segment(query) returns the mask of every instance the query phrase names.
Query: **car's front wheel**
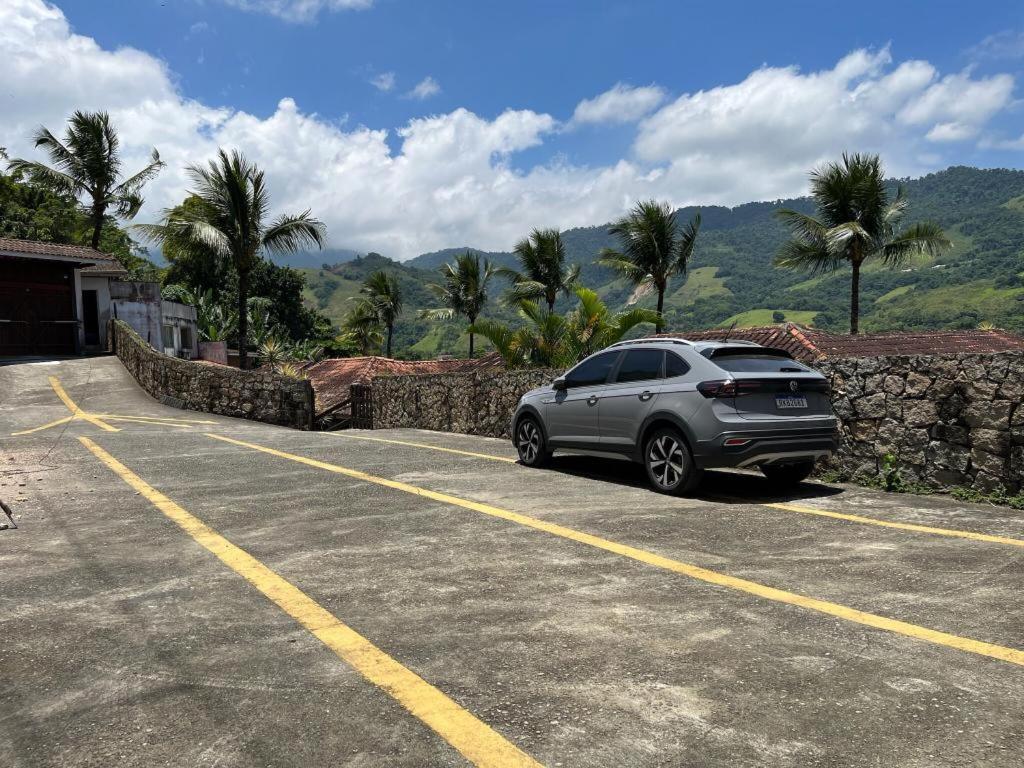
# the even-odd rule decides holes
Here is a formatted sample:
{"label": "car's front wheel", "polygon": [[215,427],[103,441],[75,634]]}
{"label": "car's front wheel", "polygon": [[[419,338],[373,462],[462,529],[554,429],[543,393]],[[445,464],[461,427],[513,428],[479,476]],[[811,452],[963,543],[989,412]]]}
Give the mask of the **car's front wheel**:
{"label": "car's front wheel", "polygon": [[540,467],[547,463],[551,456],[551,452],[547,450],[543,434],[538,423],[531,417],[524,417],[518,424],[516,432],[516,446],[521,463],[530,467]]}
{"label": "car's front wheel", "polygon": [[774,488],[781,490],[786,490],[796,486],[810,475],[814,468],[814,461],[808,461],[779,465],[766,465],[761,467],[762,472]]}
{"label": "car's front wheel", "polygon": [[675,495],[686,493],[696,488],[702,477],[702,472],[695,464],[688,446],[679,433],[670,427],[654,430],[647,440],[644,449],[644,464],[650,483],[657,492]]}

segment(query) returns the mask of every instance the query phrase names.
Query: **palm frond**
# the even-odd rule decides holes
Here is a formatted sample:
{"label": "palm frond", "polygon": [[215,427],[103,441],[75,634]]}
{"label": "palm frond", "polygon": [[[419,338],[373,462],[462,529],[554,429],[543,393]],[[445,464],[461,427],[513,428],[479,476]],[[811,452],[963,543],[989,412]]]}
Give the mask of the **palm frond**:
{"label": "palm frond", "polygon": [[312,217],[308,209],[297,215],[283,215],[276,219],[262,235],[262,246],[272,253],[293,253],[308,245],[315,245],[319,248],[323,247],[324,240],[326,233],[326,227],[322,222]]}
{"label": "palm frond", "polygon": [[880,250],[880,254],[884,262],[891,267],[898,267],[914,256],[926,254],[930,256],[936,255],[952,247],[952,243],[939,225],[929,222],[922,222],[910,226],[883,245]]}

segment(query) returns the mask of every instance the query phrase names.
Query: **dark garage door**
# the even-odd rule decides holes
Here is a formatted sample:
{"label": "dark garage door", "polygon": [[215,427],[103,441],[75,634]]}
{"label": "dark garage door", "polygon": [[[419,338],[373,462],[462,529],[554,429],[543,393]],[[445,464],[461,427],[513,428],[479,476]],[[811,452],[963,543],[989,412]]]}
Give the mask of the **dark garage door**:
{"label": "dark garage door", "polygon": [[77,330],[74,313],[73,268],[67,264],[17,259],[0,258],[0,356],[21,355],[62,355],[74,353]]}

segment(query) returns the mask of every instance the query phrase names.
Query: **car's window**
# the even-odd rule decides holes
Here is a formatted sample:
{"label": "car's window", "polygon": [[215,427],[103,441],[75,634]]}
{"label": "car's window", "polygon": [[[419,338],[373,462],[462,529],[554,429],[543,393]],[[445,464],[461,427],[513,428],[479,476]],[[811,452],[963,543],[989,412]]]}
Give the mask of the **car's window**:
{"label": "car's window", "polygon": [[671,352],[666,352],[665,369],[665,378],[672,378],[684,375],[689,371],[690,366],[677,355]]}
{"label": "car's window", "polygon": [[712,358],[715,365],[729,372],[754,372],[773,373],[782,372],[805,373],[811,370],[794,360],[780,355],[751,353],[731,355],[720,355]]}
{"label": "car's window", "polygon": [[615,377],[615,381],[621,383],[641,381],[660,378],[664,353],[659,349],[639,349],[627,351]]}
{"label": "car's window", "polygon": [[596,385],[605,383],[619,352],[608,352],[585,361],[566,375],[566,384],[568,388]]}

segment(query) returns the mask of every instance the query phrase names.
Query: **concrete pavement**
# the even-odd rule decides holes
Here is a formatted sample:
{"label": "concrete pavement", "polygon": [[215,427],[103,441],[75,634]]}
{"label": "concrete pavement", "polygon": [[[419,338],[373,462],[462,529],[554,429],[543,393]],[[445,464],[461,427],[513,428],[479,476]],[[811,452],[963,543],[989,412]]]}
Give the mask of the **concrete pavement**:
{"label": "concrete pavement", "polygon": [[696,497],[676,500],[648,492],[638,467],[612,460],[563,456],[548,470],[523,469],[503,440],[411,431],[308,433],[163,407],[143,393],[112,358],[0,367],[0,498],[12,505],[19,530],[0,531],[4,608],[0,615],[0,763],[16,765],[432,765],[737,766],[1016,766],[1024,760],[1024,609],[1024,520],[1011,510],[812,483],[786,499],[766,497],[760,477],[714,473]]}

